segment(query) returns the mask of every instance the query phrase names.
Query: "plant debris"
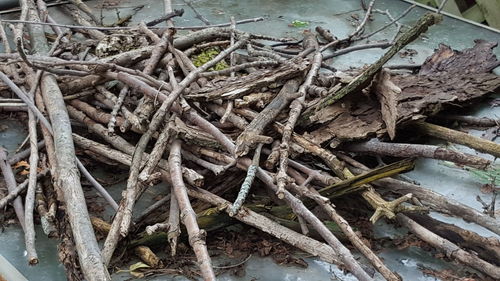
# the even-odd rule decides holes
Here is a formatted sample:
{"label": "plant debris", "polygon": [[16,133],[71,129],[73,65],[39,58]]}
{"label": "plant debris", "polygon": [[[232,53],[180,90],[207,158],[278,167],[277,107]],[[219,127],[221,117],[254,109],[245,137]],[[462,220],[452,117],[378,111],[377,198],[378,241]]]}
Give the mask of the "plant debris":
{"label": "plant debris", "polygon": [[[250,256],[270,256],[279,264],[307,267],[303,253],[333,263],[362,280],[371,280],[376,269],[386,280],[402,280],[377,254],[382,242],[372,237],[372,224],[381,219],[397,222],[412,233],[392,242],[402,248],[412,246],[435,250],[493,279],[500,279],[500,241],[430,218],[429,210],[461,218],[500,235],[500,222],[495,217],[494,202],[483,202],[485,214],[421,186],[391,177],[413,169],[416,158],[431,158],[454,163],[478,178],[484,184],[480,191],[497,194],[498,170],[488,159],[447,148],[420,144],[423,136],[432,136],[499,157],[500,145],[446,127],[447,122],[432,123],[450,109],[469,106],[500,90],[500,78],[491,72],[500,62],[492,52],[498,43],[476,40],[474,47],[459,51],[443,44],[420,66],[408,71],[386,67],[393,55],[413,57],[417,52],[405,47],[442,20],[440,14],[426,13],[411,28],[402,30],[399,18],[386,11],[391,23],[367,35],[364,26],[374,17],[373,0],[367,5],[364,17],[355,16],[355,30],[342,40],[322,27],[303,31],[303,38],[278,38],[237,29],[237,24],[262,20],[249,19],[213,26],[189,4],[206,26],[176,27],[171,18],[183,16],[183,10],[166,9],[165,17],[135,26],[124,26],[128,21],[104,28],[84,1],[74,1],[64,9],[77,25],[57,25],[47,12],[43,1],[20,1],[26,19],[10,21],[16,50],[9,47],[3,24],[0,31],[6,52],[0,55],[0,115],[13,114],[29,124],[29,149],[9,155],[0,147],[0,165],[6,189],[0,190],[0,209],[10,209],[3,216],[17,217],[25,232],[29,264],[38,263],[33,223],[40,221],[46,234],[60,239],[59,255],[69,280],[111,280],[110,273],[125,271],[138,278],[162,274],[178,274],[212,280],[225,271],[241,275]],[[326,62],[329,58],[365,48],[387,48],[383,56],[371,65],[342,72]],[[118,198],[113,198],[105,188],[121,178],[95,179],[88,171],[89,166],[126,172],[125,187]],[[167,196],[155,197],[141,214],[135,207],[136,200],[161,181],[170,187]],[[393,24],[399,26],[393,40],[354,45]],[[467,280],[472,277],[425,269],[427,274],[450,280]],[[474,120],[461,116],[451,120],[496,125],[495,120]],[[214,265],[214,256],[236,258],[240,261]],[[294,19],[290,27],[307,28],[311,23]],[[106,207],[115,215],[107,222],[101,215]],[[355,251],[364,256],[366,264],[352,255]],[[89,187],[95,188],[103,200],[89,192]],[[183,29],[196,30],[188,33],[177,33]],[[155,27],[163,21],[168,27]]]}

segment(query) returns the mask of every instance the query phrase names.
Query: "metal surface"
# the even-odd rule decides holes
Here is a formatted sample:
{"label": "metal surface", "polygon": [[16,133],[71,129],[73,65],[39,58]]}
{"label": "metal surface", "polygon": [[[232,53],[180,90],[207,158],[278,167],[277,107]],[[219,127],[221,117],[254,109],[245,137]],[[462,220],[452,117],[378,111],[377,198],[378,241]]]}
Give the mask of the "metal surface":
{"label": "metal surface", "polygon": [[[360,8],[359,1],[339,0],[255,0],[247,1],[225,0],[198,1],[193,4],[211,23],[229,22],[230,15],[238,19],[265,16],[264,22],[241,25],[240,29],[268,35],[301,38],[302,29],[288,26],[294,20],[306,21],[310,23],[307,28],[314,29],[317,24],[331,30],[337,36],[342,38],[355,29],[351,15],[363,16],[363,12]],[[484,39],[490,41],[499,41],[500,37],[497,32],[452,18],[446,17],[440,25],[434,26],[423,36],[406,48],[418,51],[414,56],[395,56],[388,64],[422,63],[441,42],[457,49],[472,47],[474,39]],[[41,231],[37,233],[37,245],[41,264],[35,267],[29,267],[23,255],[24,247],[23,235],[19,228],[11,226],[4,233],[0,234],[0,253],[5,256],[31,280],[64,280],[63,267],[56,261],[55,240],[48,240]],[[416,179],[424,185],[480,210],[480,205],[474,200],[479,191],[479,182],[461,170],[447,167],[434,160],[423,160],[418,162],[416,170],[407,175]],[[305,259],[311,265],[306,269],[278,266],[269,259],[253,257],[246,263],[246,277],[220,276],[220,280],[249,280],[254,277],[260,280],[333,280],[354,280],[351,274],[345,275],[335,266],[313,259]],[[455,271],[462,270],[463,266],[446,263],[419,248],[412,247],[402,250],[388,247],[379,253],[391,269],[396,271],[407,280],[437,280],[433,277],[426,276],[420,271],[420,266],[426,266],[437,270],[448,269]],[[109,7],[103,11],[104,23],[109,24],[117,21],[117,10],[122,17],[132,13],[137,6],[145,4],[134,16],[132,26],[141,20],[149,21],[162,16],[163,1],[141,1],[123,0],[115,7]],[[386,51],[378,49],[371,49],[350,53],[328,61],[335,67],[341,70],[372,63]],[[0,145],[7,145],[12,151],[24,137],[26,133],[15,125],[2,134],[10,134],[7,138],[0,133]],[[374,230],[377,238],[394,238],[405,234],[405,229],[397,229],[383,221],[378,222]],[[389,9],[394,18],[408,8],[409,4],[398,0],[378,0],[375,7],[382,10]],[[180,1],[174,1],[174,8],[184,8],[185,12],[184,17],[175,19],[176,26],[200,25],[193,12]],[[168,192],[164,186],[149,189],[137,204],[136,213],[148,206],[153,198],[159,193]],[[460,220],[433,214],[436,218],[449,222],[453,222],[462,227],[473,229],[483,235],[493,235],[479,226],[468,224]],[[373,31],[389,21],[384,15],[375,14],[367,26],[367,32]],[[400,22],[408,25],[412,24],[428,10],[417,7]],[[51,8],[50,12],[59,23],[74,24],[59,8]],[[476,111],[477,115],[496,117],[500,114],[500,110],[484,105]],[[373,37],[370,41],[392,38],[395,27],[391,27]],[[123,184],[116,184],[109,188],[112,196],[119,201]],[[114,275],[115,280],[123,280],[131,277],[127,272]],[[89,5],[98,11],[102,1],[88,1]],[[160,280],[186,280],[180,277],[162,277],[154,278]],[[112,177],[102,171],[93,171],[101,177]],[[8,18],[17,19],[18,14],[10,14]],[[500,50],[496,49],[495,53],[500,56]],[[489,196],[482,195],[487,202]],[[8,121],[0,120],[0,125]],[[214,264],[222,264],[217,259]],[[375,275],[377,280],[381,280],[379,275]],[[357,44],[368,43],[366,40]]]}
{"label": "metal surface", "polygon": [[8,260],[0,254],[0,280],[11,281],[28,281]]}
{"label": "metal surface", "polygon": [[[464,22],[470,24],[489,30],[500,34],[500,30],[496,29],[496,28],[473,21],[463,17],[461,17],[445,11],[439,11],[443,14],[447,16]],[[414,4],[424,9],[435,12],[439,10],[417,2],[412,0],[401,0],[409,3]]]}

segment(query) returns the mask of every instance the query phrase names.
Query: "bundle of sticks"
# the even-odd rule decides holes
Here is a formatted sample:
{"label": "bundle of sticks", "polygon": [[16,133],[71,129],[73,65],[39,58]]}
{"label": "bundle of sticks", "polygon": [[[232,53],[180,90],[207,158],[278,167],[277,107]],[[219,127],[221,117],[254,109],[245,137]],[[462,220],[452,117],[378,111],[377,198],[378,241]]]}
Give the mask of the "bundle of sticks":
{"label": "bundle of sticks", "polygon": [[[346,38],[338,39],[327,29],[305,30],[301,39],[277,38],[238,30],[234,19],[226,26],[212,26],[200,13],[196,14],[206,25],[182,35],[171,19],[182,15],[183,11],[172,11],[170,1],[165,1],[165,18],[131,27],[104,27],[93,11],[80,0],[64,7],[79,25],[58,25],[50,15],[43,1],[22,0],[20,21],[2,21],[1,35],[6,51],[1,55],[0,114],[28,115],[29,149],[10,155],[0,149],[0,164],[8,192],[0,195],[0,208],[11,204],[25,232],[29,264],[37,264],[34,229],[34,207],[46,234],[57,235],[68,250],[62,257],[69,280],[110,280],[109,268],[120,247],[133,251],[153,267],[162,267],[154,252],[139,242],[156,233],[166,233],[162,240],[174,257],[183,223],[203,280],[216,280],[206,240],[211,238],[198,221],[201,213],[224,214],[323,260],[341,266],[361,280],[372,280],[373,276],[353,255],[349,247],[354,247],[386,280],[401,280],[338,212],[350,200],[341,200],[335,205],[330,201],[356,195],[374,209],[371,223],[383,218],[397,221],[419,238],[452,258],[494,279],[500,279],[500,242],[431,218],[426,213],[432,210],[473,222],[500,235],[499,220],[422,186],[391,177],[414,168],[414,158],[434,158],[477,169],[487,169],[492,162],[482,157],[436,146],[393,142],[408,139],[405,129],[468,146],[496,157],[500,155],[500,146],[493,142],[425,121],[430,116],[443,123],[452,115],[438,115],[445,107],[471,103],[499,89],[500,79],[490,71],[499,64],[491,51],[497,44],[477,40],[475,47],[459,52],[443,45],[422,66],[386,66],[391,58],[442,18],[439,14],[426,14],[408,28],[398,22],[413,6],[397,17],[374,8],[374,1],[370,2],[354,31]],[[94,166],[118,165],[127,167],[128,177],[125,190],[116,201],[88,171],[74,147],[92,159]],[[370,66],[345,72],[338,71],[327,61],[333,57],[366,48],[385,48],[385,54]],[[89,215],[80,175],[94,186],[115,212],[110,222]],[[134,209],[135,203],[149,187],[160,182],[166,182],[172,192],[139,214]],[[392,40],[364,44],[356,44],[393,25],[398,28]],[[24,183],[17,182],[11,166],[28,156],[30,168]],[[364,29],[376,12],[389,17],[389,23],[369,34]],[[392,163],[373,168],[369,161],[362,164],[358,155],[389,156]],[[495,120],[459,116],[450,119],[476,125],[497,126]],[[346,238],[342,243],[326,224],[326,219],[335,223]],[[298,229],[280,224],[279,213],[292,218]],[[15,50],[8,44],[5,25],[13,30]],[[98,247],[96,232],[105,233],[103,248]],[[248,194],[266,194],[263,198]],[[166,21],[166,27],[155,26]]]}

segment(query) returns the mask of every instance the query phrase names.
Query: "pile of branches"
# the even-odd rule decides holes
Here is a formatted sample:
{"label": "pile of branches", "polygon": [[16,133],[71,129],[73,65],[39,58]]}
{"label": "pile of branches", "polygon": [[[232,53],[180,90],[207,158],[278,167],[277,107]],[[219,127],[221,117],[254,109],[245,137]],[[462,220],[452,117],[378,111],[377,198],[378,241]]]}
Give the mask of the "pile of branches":
{"label": "pile of branches", "polygon": [[[337,210],[350,203],[344,198],[360,198],[373,208],[372,223],[384,217],[406,227],[419,238],[447,255],[487,276],[500,280],[500,244],[497,238],[484,238],[473,232],[432,219],[426,213],[431,210],[462,218],[500,234],[500,222],[494,218],[421,186],[391,177],[413,168],[413,158],[434,158],[477,169],[487,169],[490,160],[437,146],[389,142],[385,140],[415,139],[415,132],[466,145],[496,157],[500,155],[499,144],[425,121],[431,115],[440,123],[450,119],[476,124],[496,126],[495,120],[437,114],[444,108],[474,102],[499,88],[500,79],[490,71],[500,64],[491,51],[497,44],[478,40],[473,48],[460,52],[443,45],[421,66],[385,66],[391,58],[442,18],[439,14],[425,14],[411,27],[404,27],[397,21],[412,9],[395,18],[388,12],[374,9],[374,1],[370,2],[356,29],[346,38],[340,39],[321,27],[304,31],[302,40],[271,37],[237,30],[234,18],[226,27],[213,27],[199,14],[206,26],[187,28],[198,31],[182,34],[173,24],[172,17],[181,16],[183,11],[172,11],[170,1],[166,1],[165,18],[131,27],[102,27],[94,12],[80,0],[64,8],[79,25],[58,25],[47,11],[44,1],[22,0],[20,21],[3,21],[1,35],[6,51],[1,55],[1,111],[28,115],[30,149],[12,155],[0,150],[0,164],[8,192],[0,195],[1,209],[11,204],[25,232],[27,256],[30,264],[38,263],[34,232],[34,207],[46,234],[61,238],[62,259],[70,280],[110,280],[108,269],[112,263],[117,263],[125,250],[132,250],[154,268],[162,267],[154,251],[140,243],[159,232],[174,259],[183,224],[196,259],[200,274],[206,281],[216,279],[206,241],[212,237],[201,228],[200,214],[225,214],[323,260],[341,266],[360,280],[372,280],[372,276],[347,247],[355,248],[386,280],[401,280],[400,276],[389,269]],[[75,152],[75,146],[99,164],[128,167],[128,180],[121,198],[116,202],[90,173]],[[384,48],[386,53],[373,64],[346,72],[338,71],[327,61],[333,57],[365,48]],[[96,188],[115,212],[110,222],[89,215],[81,181],[81,174]],[[160,182],[168,183],[171,193],[136,215],[134,205],[146,189]],[[397,26],[397,32],[391,40],[354,45],[391,25]],[[375,32],[365,34],[365,27],[375,13],[386,14],[391,22]],[[17,183],[12,165],[29,156],[29,170],[26,181]],[[358,155],[392,156],[390,164],[374,168],[371,162],[360,163]],[[324,221],[333,221],[346,238],[341,242]],[[4,28],[8,23],[14,34],[15,51],[9,45]],[[95,231],[105,236],[103,247],[98,246]],[[281,224],[280,214],[297,227]],[[164,20],[168,27],[154,27]],[[390,190],[382,197],[380,190]],[[45,33],[50,26],[54,33]]]}

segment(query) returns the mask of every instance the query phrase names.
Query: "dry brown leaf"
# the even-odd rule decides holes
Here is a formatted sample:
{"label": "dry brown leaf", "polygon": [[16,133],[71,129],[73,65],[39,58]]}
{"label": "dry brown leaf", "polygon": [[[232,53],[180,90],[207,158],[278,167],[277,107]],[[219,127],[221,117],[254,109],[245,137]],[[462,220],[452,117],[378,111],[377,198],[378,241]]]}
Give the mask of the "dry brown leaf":
{"label": "dry brown leaf", "polygon": [[13,167],[15,169],[22,167],[26,168],[27,170],[28,168],[29,170],[30,166],[28,162],[23,160],[24,161],[20,161],[16,163]]}

